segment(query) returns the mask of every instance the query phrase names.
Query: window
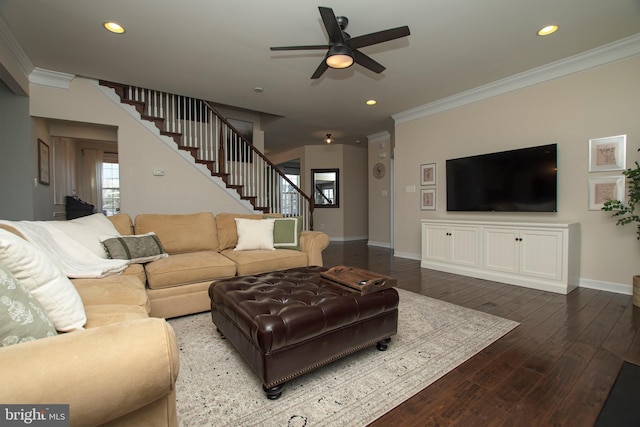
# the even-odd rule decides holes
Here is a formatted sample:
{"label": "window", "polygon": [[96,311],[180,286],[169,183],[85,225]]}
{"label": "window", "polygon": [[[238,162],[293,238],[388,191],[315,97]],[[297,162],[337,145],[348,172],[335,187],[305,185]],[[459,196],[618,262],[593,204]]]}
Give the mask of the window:
{"label": "window", "polygon": [[102,166],[102,200],[103,202],[102,211],[105,215],[110,216],[120,213],[120,199],[119,176],[119,163],[110,163],[105,159]]}
{"label": "window", "polygon": [[[300,215],[299,210],[299,194],[289,182],[281,178],[282,197],[281,202],[282,206],[281,213],[285,216],[295,216]],[[285,174],[286,177],[295,185],[299,187],[300,175]]]}

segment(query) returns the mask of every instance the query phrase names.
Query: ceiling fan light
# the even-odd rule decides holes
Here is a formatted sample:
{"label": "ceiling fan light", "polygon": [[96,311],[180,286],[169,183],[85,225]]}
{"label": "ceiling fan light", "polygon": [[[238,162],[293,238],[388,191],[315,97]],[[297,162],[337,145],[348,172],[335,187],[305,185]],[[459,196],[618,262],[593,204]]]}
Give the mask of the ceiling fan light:
{"label": "ceiling fan light", "polygon": [[327,57],[325,61],[328,66],[332,68],[338,69],[342,69],[350,67],[354,63],[353,54],[351,50],[347,47],[343,45],[333,45],[329,50]]}

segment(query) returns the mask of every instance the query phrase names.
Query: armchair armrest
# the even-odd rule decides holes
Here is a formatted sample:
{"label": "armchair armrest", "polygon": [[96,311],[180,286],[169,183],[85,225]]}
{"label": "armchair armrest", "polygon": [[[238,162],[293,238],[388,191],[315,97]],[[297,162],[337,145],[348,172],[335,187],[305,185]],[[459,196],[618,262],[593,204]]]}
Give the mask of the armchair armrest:
{"label": "armchair armrest", "polygon": [[72,425],[99,425],[122,416],[151,403],[172,392],[179,369],[178,351],[173,330],[163,319],[146,318],[90,329],[68,333],[0,349],[0,376],[5,386],[0,389],[0,401],[4,403],[43,404],[70,404],[70,420]]}
{"label": "armchair armrest", "polygon": [[329,238],[326,233],[318,231],[302,231],[300,238],[301,250],[308,255],[308,265],[313,266],[323,266],[322,251],[329,246]]}

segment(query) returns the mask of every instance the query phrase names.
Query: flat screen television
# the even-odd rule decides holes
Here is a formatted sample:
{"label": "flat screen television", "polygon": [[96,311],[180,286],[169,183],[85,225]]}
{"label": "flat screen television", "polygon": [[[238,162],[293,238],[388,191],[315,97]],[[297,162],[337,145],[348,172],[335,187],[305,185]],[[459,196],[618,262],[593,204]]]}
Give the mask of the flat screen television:
{"label": "flat screen television", "polygon": [[447,211],[484,211],[507,212],[557,212],[557,144],[546,145],[446,160],[446,179]]}

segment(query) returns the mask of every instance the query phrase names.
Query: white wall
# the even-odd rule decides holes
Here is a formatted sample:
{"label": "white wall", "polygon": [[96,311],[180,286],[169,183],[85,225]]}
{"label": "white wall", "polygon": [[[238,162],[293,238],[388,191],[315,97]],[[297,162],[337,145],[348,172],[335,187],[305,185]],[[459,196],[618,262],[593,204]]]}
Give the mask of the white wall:
{"label": "white wall", "polygon": [[342,190],[341,205],[343,212],[344,231],[343,240],[360,240],[368,238],[368,186],[367,181],[369,177],[367,163],[367,147],[348,145],[343,145],[343,165],[340,178]]}
{"label": "white wall", "polygon": [[[390,160],[391,156],[391,135],[387,132],[382,132],[368,137],[368,191],[369,227],[368,232],[369,236],[369,240],[368,244],[374,246],[391,247],[391,205],[392,201]],[[385,169],[384,177],[380,178],[373,177],[373,166],[381,162]]]}
{"label": "white wall", "polygon": [[[398,124],[395,130],[396,189],[395,211],[402,214],[395,218],[395,249],[397,254],[418,258],[420,254],[420,220],[430,218],[578,222],[581,229],[581,285],[630,284],[633,275],[639,273],[640,242],[635,239],[635,226],[617,227],[608,213],[588,210],[588,177],[620,175],[620,172],[588,173],[588,139],[627,134],[627,168],[640,158],[637,151],[640,146],[640,55],[629,59],[606,65],[450,110]],[[445,159],[546,144],[558,143],[558,212],[535,214],[479,213],[446,213]],[[437,163],[437,211],[419,210],[419,168],[421,163]],[[405,187],[414,185],[418,190],[414,193],[405,192]]]}
{"label": "white wall", "polygon": [[[228,194],[225,190],[213,182],[205,167],[201,165],[194,167],[189,155],[185,153],[177,154],[170,144],[164,144],[155,131],[139,124],[117,101],[105,96],[94,80],[77,77],[71,81],[69,89],[64,89],[41,85],[30,84],[30,112],[32,116],[111,126],[117,127],[117,134],[120,168],[121,198],[121,211],[133,216],[142,213],[187,213],[203,211],[219,212],[246,212],[251,211],[238,198]],[[165,176],[153,176],[154,169],[163,169]]]}
{"label": "white wall", "polygon": [[339,181],[339,195],[340,199],[338,208],[316,208],[314,212],[314,229],[326,232],[333,241],[342,241],[364,239],[368,238],[368,202],[367,181],[368,177],[367,154],[367,147],[362,147],[340,144],[329,144],[325,145],[309,145],[275,155],[270,158],[273,163],[278,164],[295,159],[300,159],[301,182],[300,187],[306,194],[312,195],[311,180],[311,169],[327,169],[336,168],[340,170]]}

